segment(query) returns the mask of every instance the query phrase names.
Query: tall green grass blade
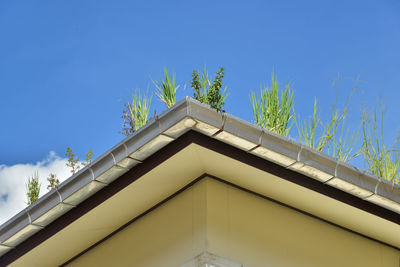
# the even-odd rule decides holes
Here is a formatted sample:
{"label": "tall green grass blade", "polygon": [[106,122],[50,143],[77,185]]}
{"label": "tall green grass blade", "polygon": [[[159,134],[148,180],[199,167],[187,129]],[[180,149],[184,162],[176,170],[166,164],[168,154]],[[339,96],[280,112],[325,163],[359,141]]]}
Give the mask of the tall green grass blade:
{"label": "tall green grass blade", "polygon": [[269,130],[281,135],[286,136],[288,135],[290,130],[293,125],[293,121],[294,115],[293,116],[294,98],[293,93],[288,84],[283,91],[279,87],[275,77],[274,72],[272,72],[271,83],[270,87],[265,86],[260,88],[259,99],[254,92],[251,93],[250,100],[252,106],[254,119],[255,124]]}
{"label": "tall green grass blade", "polygon": [[148,97],[147,93],[142,95],[140,90],[136,89],[134,93],[132,99],[132,103],[128,102],[125,106],[122,117],[124,121],[122,131],[121,133],[127,136],[131,135],[135,131],[145,125],[148,121],[150,109],[151,104],[152,96]]}
{"label": "tall green grass blade", "polygon": [[175,104],[176,100],[176,93],[179,87],[180,86],[175,86],[176,80],[176,75],[173,71],[172,75],[172,79],[170,76],[168,72],[167,68],[164,68],[164,80],[159,81],[161,82],[153,81],[153,82],[157,89],[156,94],[160,99],[160,100],[166,104],[167,108],[171,107]]}
{"label": "tall green grass blade", "polygon": [[400,149],[399,144],[399,138],[396,139],[393,145],[389,147],[385,144],[383,132],[383,126],[384,110],[380,104],[373,112],[364,111],[363,115],[362,126],[363,137],[362,152],[367,165],[368,171],[378,176],[398,184],[400,181],[400,160],[399,153]]}
{"label": "tall green grass blade", "polygon": [[356,149],[360,139],[360,132],[361,124],[357,131],[350,131],[350,129],[346,128],[346,120],[348,113],[350,99],[356,88],[354,87],[347,101],[343,111],[337,110],[337,95],[332,106],[329,120],[325,122],[320,119],[320,115],[316,99],[314,103],[313,115],[309,117],[306,121],[302,122],[299,115],[296,116],[296,124],[298,131],[298,135],[299,141],[309,147],[317,150],[321,152],[325,152],[341,161],[346,162],[361,155],[361,148]]}

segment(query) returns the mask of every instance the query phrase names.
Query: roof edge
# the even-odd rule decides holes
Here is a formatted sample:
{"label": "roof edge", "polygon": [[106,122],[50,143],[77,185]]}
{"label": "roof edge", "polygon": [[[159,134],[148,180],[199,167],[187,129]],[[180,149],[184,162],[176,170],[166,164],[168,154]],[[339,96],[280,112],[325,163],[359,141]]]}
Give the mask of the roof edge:
{"label": "roof edge", "polygon": [[6,253],[29,237],[42,229],[55,220],[104,187],[166,145],[192,129],[206,135],[229,144],[247,152],[268,160],[317,180],[323,183],[400,214],[400,186],[389,182],[329,156],[309,148],[299,143],[276,134],[229,114],[219,112],[189,97],[186,97],[160,115],[150,119],[149,123],[104,153],[90,164],[44,195],[40,199],[17,214],[0,226],[0,256]]}

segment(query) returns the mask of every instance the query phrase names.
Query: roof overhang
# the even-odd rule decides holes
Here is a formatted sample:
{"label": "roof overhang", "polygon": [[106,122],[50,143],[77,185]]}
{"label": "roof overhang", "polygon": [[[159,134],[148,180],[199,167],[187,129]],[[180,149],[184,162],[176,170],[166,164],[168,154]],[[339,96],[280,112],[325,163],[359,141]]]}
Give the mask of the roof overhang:
{"label": "roof overhang", "polygon": [[[119,227],[190,184],[201,175],[207,173],[225,181],[280,202],[329,222],[396,247],[400,247],[398,238],[399,234],[400,191],[398,185],[393,185],[381,179],[362,172],[351,166],[337,161],[325,155],[309,149],[297,143],[262,129],[225,113],[219,113],[187,97],[172,108],[98,158],[89,166],[67,180],[25,210],[18,214],[0,227],[0,253],[6,254],[0,258],[0,262],[10,262],[27,253],[26,256],[32,255],[42,247],[51,246],[51,240],[56,239],[80,221],[90,220],[81,225],[95,228],[96,218],[103,218],[105,223],[104,213],[95,213],[101,207],[109,205],[115,208],[117,204],[111,204],[113,199],[123,199],[123,193],[144,183],[149,183],[147,187],[128,193],[129,198],[118,204],[124,206],[130,201],[144,205],[134,213],[122,213],[117,216],[122,221],[112,222],[109,226],[104,226],[105,232],[99,233],[77,248],[84,249]],[[151,174],[163,168],[167,168],[157,176],[160,180],[148,178]],[[151,190],[154,200],[145,199]]]}

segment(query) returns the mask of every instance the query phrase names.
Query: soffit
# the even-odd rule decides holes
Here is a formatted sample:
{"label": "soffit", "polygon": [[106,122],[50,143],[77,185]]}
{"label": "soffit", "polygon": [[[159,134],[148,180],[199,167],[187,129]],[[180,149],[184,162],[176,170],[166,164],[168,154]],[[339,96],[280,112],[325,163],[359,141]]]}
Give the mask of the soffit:
{"label": "soffit", "polygon": [[267,197],[313,215],[320,218],[356,232],[400,248],[400,226],[395,223],[332,198],[281,178],[264,171],[241,162],[219,153],[213,153],[209,149],[199,146],[198,151],[201,162],[206,172],[221,179],[230,183]]}

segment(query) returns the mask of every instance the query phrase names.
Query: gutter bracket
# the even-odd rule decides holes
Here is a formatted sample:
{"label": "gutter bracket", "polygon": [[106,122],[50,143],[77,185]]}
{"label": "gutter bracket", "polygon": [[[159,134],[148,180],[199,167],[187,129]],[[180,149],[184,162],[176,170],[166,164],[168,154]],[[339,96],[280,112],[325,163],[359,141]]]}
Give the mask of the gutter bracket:
{"label": "gutter bracket", "polygon": [[372,194],[364,198],[363,199],[365,200],[373,196],[374,195],[378,195],[378,191],[379,185],[380,185],[382,181],[381,182],[381,178],[378,177],[379,179],[375,186],[374,191]]}
{"label": "gutter bracket", "polygon": [[301,144],[300,149],[298,152],[297,157],[296,161],[297,159],[297,162],[301,162],[300,159],[301,153],[303,149],[303,144],[302,146]]}
{"label": "gutter bracket", "polygon": [[259,137],[258,146],[262,146],[262,138],[264,134],[264,128],[261,128],[260,136]]}
{"label": "gutter bracket", "polygon": [[[92,176],[92,180],[95,180],[95,176],[93,171],[92,168],[88,168]],[[111,154],[112,154],[112,153],[111,152]],[[114,158],[114,160],[115,160],[115,159]]]}
{"label": "gutter bracket", "polygon": [[160,121],[158,116],[157,115],[155,120],[157,124],[159,132],[159,135],[163,134],[162,129],[161,121]]}
{"label": "gutter bracket", "polygon": [[112,165],[117,165],[115,157],[111,151],[110,154],[112,156],[114,164]]}
{"label": "gutter bracket", "polygon": [[[60,201],[60,203],[64,204],[65,205],[71,206],[75,208],[77,206],[67,203],[63,202],[61,194],[58,190],[57,186],[56,189],[56,191],[59,197]],[[89,168],[90,170],[92,169],[90,168]]]}
{"label": "gutter bracket", "polygon": [[374,194],[377,195],[378,189],[381,182],[381,181],[380,177],[379,179],[376,185],[375,184]]}
{"label": "gutter bracket", "polygon": [[336,164],[334,173],[333,177],[330,178],[323,183],[326,184],[330,181],[335,178],[338,178],[337,173],[338,166],[339,164],[339,160],[336,160]]}
{"label": "gutter bracket", "polygon": [[334,173],[334,177],[338,177],[337,170],[338,170],[339,160],[338,161],[337,159]]}
{"label": "gutter bracket", "polygon": [[290,169],[289,168],[297,163],[302,163],[304,167],[305,163],[300,161],[300,159],[301,153],[303,149],[303,145],[300,145],[300,148],[297,154],[297,156],[296,161],[289,165],[284,168]]}
{"label": "gutter bracket", "polygon": [[125,157],[128,157],[129,156],[128,152],[128,148],[126,144],[124,143],[122,144],[125,149]]}
{"label": "gutter bracket", "polygon": [[224,126],[227,118],[227,113],[226,112],[222,112],[221,117],[222,115],[222,127],[221,125],[220,129],[222,132],[224,130]]}
{"label": "gutter bracket", "polygon": [[28,210],[26,208],[25,211],[28,217],[29,224],[32,224],[32,220]]}

